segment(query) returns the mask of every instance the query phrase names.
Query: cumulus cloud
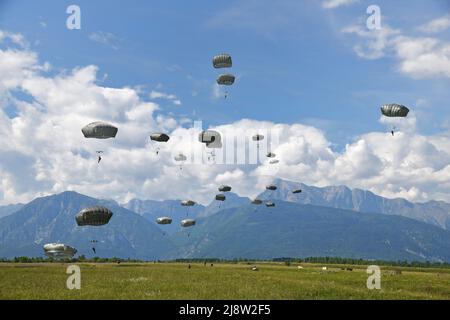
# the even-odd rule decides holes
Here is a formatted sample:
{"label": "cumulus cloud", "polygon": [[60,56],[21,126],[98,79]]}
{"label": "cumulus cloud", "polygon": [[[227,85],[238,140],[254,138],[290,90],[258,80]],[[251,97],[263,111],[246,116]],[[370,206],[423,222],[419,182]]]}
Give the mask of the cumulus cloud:
{"label": "cumulus cloud", "polygon": [[149,95],[151,99],[164,99],[172,101],[172,103],[178,106],[181,105],[181,100],[178,99],[176,95],[172,94],[168,94],[163,92],[152,90]]}
{"label": "cumulus cloud", "polygon": [[444,31],[450,28],[450,15],[446,15],[441,17],[440,17],[418,27],[418,30],[428,33],[435,33]]}
{"label": "cumulus cloud", "polygon": [[[96,197],[109,198],[122,202],[134,197],[145,199],[191,199],[205,204],[211,202],[219,184],[230,184],[237,193],[252,197],[264,190],[264,185],[277,177],[319,186],[342,184],[369,190],[388,197],[405,197],[411,200],[422,201],[437,199],[450,201],[450,158],[449,133],[425,136],[416,133],[416,118],[413,112],[405,119],[379,119],[386,127],[386,132],[369,132],[348,143],[342,151],[334,151],[324,132],[310,125],[276,123],[247,119],[212,127],[222,135],[223,149],[209,149],[197,140],[201,128],[156,111],[160,109],[157,103],[143,99],[136,88],[114,88],[99,85],[97,78],[98,68],[94,66],[82,66],[69,71],[50,75],[35,53],[23,48],[0,48],[0,89],[3,93],[0,100],[0,203],[25,202],[37,196],[69,190],[73,190]],[[86,124],[98,119],[118,125],[119,131],[116,138],[105,140],[85,139],[79,130]],[[149,132],[168,132],[171,138],[166,144],[148,140]],[[265,155],[269,151],[274,152],[280,161],[277,165],[270,164]],[[181,169],[173,157],[181,152],[188,158]],[[257,132],[267,137],[258,144],[250,138]],[[104,151],[103,161],[98,166],[95,153],[98,149]],[[393,138],[388,131],[393,124],[398,128]],[[12,105],[16,109],[14,115],[9,111]]]}
{"label": "cumulus cloud", "polygon": [[398,59],[398,70],[402,73],[416,79],[439,77],[445,77],[450,78],[450,43],[436,38],[406,36],[399,30],[393,29],[385,23],[380,30],[368,30],[360,25],[354,25],[343,29],[344,33],[357,35],[364,42],[355,45],[354,50],[359,57],[367,59],[378,59],[390,54]]}

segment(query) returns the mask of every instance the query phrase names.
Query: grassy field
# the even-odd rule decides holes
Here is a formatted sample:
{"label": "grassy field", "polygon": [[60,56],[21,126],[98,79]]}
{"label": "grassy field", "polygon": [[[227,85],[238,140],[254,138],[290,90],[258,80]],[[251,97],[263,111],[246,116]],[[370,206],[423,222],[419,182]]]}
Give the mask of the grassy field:
{"label": "grassy field", "polygon": [[[351,266],[354,271],[345,271],[336,265],[329,265],[327,271],[322,270],[322,265],[302,264],[303,269],[298,269],[297,265],[286,266],[283,264],[265,263],[258,264],[259,271],[252,271],[248,264],[216,264],[212,267],[208,264],[192,264],[191,270],[183,263],[136,263],[106,264],[78,263],[81,269],[81,290],[67,290],[66,285],[67,276],[66,269],[69,264],[59,263],[38,263],[34,264],[0,263],[0,299],[450,299],[450,269],[442,269],[382,267],[381,290],[368,290],[366,286],[367,276],[365,266]],[[393,274],[392,270],[401,270],[401,274]]]}

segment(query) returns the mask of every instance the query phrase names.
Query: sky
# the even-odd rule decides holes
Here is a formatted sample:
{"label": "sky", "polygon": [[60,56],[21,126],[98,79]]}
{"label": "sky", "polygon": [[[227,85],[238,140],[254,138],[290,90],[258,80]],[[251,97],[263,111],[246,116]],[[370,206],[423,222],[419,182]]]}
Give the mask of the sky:
{"label": "sky", "polygon": [[[205,204],[213,198],[219,184],[230,184],[240,195],[255,196],[275,177],[318,186],[339,185],[365,189],[390,198],[402,197],[412,201],[450,200],[450,0],[393,1],[317,0],[162,1],[135,1],[126,5],[121,1],[19,1],[0,0],[0,205],[30,201],[36,197],[70,190],[123,203],[131,199],[192,199]],[[172,159],[179,153],[206,158],[209,150],[196,140],[200,129],[194,125],[200,120],[204,129],[215,129],[227,141],[247,139],[243,154],[253,147],[250,137],[257,132],[266,132],[268,138],[261,145],[261,163],[239,163],[239,155],[224,164],[214,163],[178,163]],[[105,121],[118,126],[119,132],[115,139],[96,141],[82,137],[81,128],[92,121]],[[380,105],[399,102],[411,110],[407,118],[387,119],[380,114]],[[212,56],[223,52],[231,54],[234,66],[229,70],[213,69]],[[80,7],[80,29],[69,29],[66,23],[71,14],[66,11],[71,4]],[[214,81],[221,72],[232,72],[236,77],[235,84],[226,90]],[[367,21],[373,13],[366,10],[375,4],[381,13],[379,29],[368,28]],[[167,132],[171,137],[168,143],[159,145],[149,142],[151,132]],[[270,149],[280,162],[271,165],[263,154]],[[95,151],[100,149],[104,152],[102,162],[98,165]],[[389,132],[394,126],[396,133],[393,138]]]}

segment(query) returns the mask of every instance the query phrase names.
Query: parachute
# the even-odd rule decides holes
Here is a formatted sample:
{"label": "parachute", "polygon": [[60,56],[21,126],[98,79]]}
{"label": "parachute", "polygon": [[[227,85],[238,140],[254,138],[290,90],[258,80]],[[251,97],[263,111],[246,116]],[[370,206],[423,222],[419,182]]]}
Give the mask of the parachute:
{"label": "parachute", "polygon": [[405,117],[409,114],[409,110],[406,106],[393,103],[395,104],[388,104],[384,105],[381,107],[381,111],[384,116],[391,117]]}
{"label": "parachute", "polygon": [[180,162],[180,161],[182,162],[187,160],[187,157],[183,154],[181,153],[176,156],[174,158],[175,161]]}
{"label": "parachute", "polygon": [[118,128],[110,124],[104,122],[96,121],[98,122],[93,122],[89,124],[82,128],[82,132],[85,138],[90,138],[103,139],[114,138],[118,132]]}
{"label": "parachute", "polygon": [[214,68],[227,68],[232,67],[232,59],[230,55],[225,53],[224,54],[220,54],[213,57],[213,64]]}
{"label": "parachute", "polygon": [[298,194],[302,192],[302,190],[300,189],[296,189],[291,192],[294,194]]}
{"label": "parachute", "polygon": [[221,192],[227,192],[231,191],[232,187],[231,189],[231,186],[223,185],[221,186],[217,189]]}
{"label": "parachute", "polygon": [[193,206],[197,203],[191,200],[183,200],[181,203],[182,206]]}
{"label": "parachute", "polygon": [[196,223],[196,221],[192,219],[185,219],[181,221],[181,226],[184,227],[190,227],[195,225]]}
{"label": "parachute", "polygon": [[95,206],[93,207],[85,208],[79,212],[76,216],[76,221],[79,226],[83,226],[87,225],[94,226],[99,226],[104,225],[108,223],[113,214],[108,208],[99,206]]}
{"label": "parachute", "polygon": [[219,132],[212,130],[205,130],[207,131],[202,131],[199,135],[199,141],[206,144],[206,147],[211,148],[221,148],[222,146],[221,140],[221,136]]}
{"label": "parachute", "polygon": [[173,223],[172,222],[172,218],[168,217],[160,217],[156,219],[156,223],[161,225],[165,225]]}
{"label": "parachute", "polygon": [[235,76],[231,74],[223,74],[219,76],[216,81],[217,81],[217,84],[221,85],[230,86],[234,84],[235,80]]}
{"label": "parachute", "polygon": [[272,191],[277,190],[277,186],[273,185],[267,185],[266,188],[267,190],[271,190]]}
{"label": "parachute", "polygon": [[167,134],[163,133],[154,133],[150,135],[150,139],[153,141],[162,142],[167,142],[170,138]]}
{"label": "parachute", "polygon": [[177,162],[181,162],[180,166],[180,170],[182,170],[183,163],[187,160],[187,158],[184,154],[180,153],[178,155],[174,157],[174,160]]}
{"label": "parachute", "polygon": [[59,259],[70,259],[76,254],[77,250],[74,248],[70,246],[60,243],[48,243],[50,244],[45,244],[43,247],[45,255],[52,258]]}
{"label": "parachute", "polygon": [[218,194],[215,196],[215,200],[220,201],[224,201],[226,200],[226,196],[223,194]]}
{"label": "parachute", "polygon": [[264,135],[260,134],[256,134],[252,136],[252,140],[255,141],[260,141],[264,140]]}
{"label": "parachute", "polygon": [[252,200],[251,203],[257,205],[258,205],[262,204],[262,200],[256,198]]}

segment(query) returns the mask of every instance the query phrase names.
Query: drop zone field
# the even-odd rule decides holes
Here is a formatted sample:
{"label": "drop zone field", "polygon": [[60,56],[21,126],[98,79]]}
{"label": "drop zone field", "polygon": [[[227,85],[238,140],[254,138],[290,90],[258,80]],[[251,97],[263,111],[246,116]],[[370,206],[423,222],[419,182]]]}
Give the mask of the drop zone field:
{"label": "drop zone field", "polygon": [[[191,264],[190,270],[187,263],[77,263],[81,271],[81,290],[68,290],[66,286],[68,275],[65,271],[70,264],[62,263],[0,263],[0,299],[240,299],[399,299],[450,299],[450,269],[414,268],[381,266],[381,290],[368,290],[366,284],[368,276],[365,266],[327,265],[327,270],[322,270],[323,265],[313,264],[289,265],[273,263],[257,263],[258,271],[252,271],[250,265],[244,263],[234,264]],[[353,270],[342,270],[348,268]]]}

